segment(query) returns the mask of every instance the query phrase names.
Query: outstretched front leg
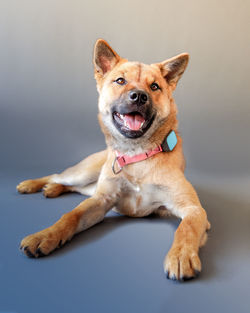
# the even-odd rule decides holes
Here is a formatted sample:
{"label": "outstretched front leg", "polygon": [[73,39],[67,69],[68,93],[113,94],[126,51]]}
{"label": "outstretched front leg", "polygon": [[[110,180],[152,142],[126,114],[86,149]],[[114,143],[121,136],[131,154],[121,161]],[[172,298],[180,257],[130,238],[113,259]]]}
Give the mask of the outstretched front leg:
{"label": "outstretched front leg", "polygon": [[175,215],[182,218],[180,225],[176,231],[173,244],[164,261],[164,270],[168,278],[175,280],[188,280],[198,275],[201,270],[201,263],[198,254],[200,247],[205,244],[207,237],[206,231],[210,228],[210,223],[208,222],[206,212],[202,207],[195,191],[191,184],[186,180],[183,174],[180,174],[177,180],[178,185],[173,183],[169,189],[169,193],[171,196],[171,201],[173,206],[171,210]]}
{"label": "outstretched front leg", "polygon": [[53,225],[41,231],[26,237],[22,240],[20,247],[25,254],[30,257],[38,257],[47,255],[57,248],[61,247],[65,243],[71,239],[76,234],[91,227],[104,219],[105,214],[112,208],[115,203],[115,198],[99,192],[92,197],[87,199],[70,212],[64,215]]}

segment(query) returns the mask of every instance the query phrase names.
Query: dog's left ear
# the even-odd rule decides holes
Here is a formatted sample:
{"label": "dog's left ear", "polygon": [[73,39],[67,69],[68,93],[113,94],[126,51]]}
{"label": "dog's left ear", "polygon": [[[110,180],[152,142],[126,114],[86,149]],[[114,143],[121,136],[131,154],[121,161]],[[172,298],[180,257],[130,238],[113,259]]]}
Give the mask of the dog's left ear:
{"label": "dog's left ear", "polygon": [[189,59],[189,55],[188,53],[184,53],[179,55],[178,55],[163,62],[158,64],[158,66],[159,66],[163,76],[172,89],[173,91],[176,87],[177,83],[186,69]]}
{"label": "dog's left ear", "polygon": [[111,70],[112,70],[115,65],[119,62],[121,58],[120,57],[109,45],[105,40],[101,39],[98,39],[96,43],[94,49],[93,61],[95,69],[96,74],[103,76],[104,75]]}

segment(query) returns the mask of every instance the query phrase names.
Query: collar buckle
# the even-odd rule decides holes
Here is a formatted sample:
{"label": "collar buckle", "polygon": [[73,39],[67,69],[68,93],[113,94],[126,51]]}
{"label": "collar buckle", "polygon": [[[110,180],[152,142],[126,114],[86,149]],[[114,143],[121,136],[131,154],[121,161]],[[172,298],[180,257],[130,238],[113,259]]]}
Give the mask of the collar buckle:
{"label": "collar buckle", "polygon": [[117,163],[119,165],[117,161],[117,157],[118,159],[117,155],[114,159],[113,163],[112,164],[112,170],[115,175],[119,174],[122,170],[124,168],[120,167],[119,168],[118,170],[116,170],[115,167]]}

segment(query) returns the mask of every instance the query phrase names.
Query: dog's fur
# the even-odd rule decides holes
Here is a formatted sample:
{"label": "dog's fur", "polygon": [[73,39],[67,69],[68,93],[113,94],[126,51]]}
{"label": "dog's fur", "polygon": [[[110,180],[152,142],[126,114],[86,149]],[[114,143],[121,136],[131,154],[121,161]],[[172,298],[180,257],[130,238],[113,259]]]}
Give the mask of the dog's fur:
{"label": "dog's fur", "polygon": [[[107,142],[107,150],[92,155],[70,168],[59,174],[22,182],[16,188],[21,193],[33,193],[42,189],[45,197],[56,197],[65,192],[76,191],[91,197],[82,202],[72,211],[64,215],[53,225],[48,228],[24,238],[21,243],[21,248],[25,254],[31,257],[36,257],[47,255],[68,241],[76,234],[94,225],[103,220],[106,213],[113,208],[122,214],[134,217],[143,217],[155,212],[161,215],[173,214],[182,220],[176,232],[173,244],[164,261],[164,270],[168,278],[175,280],[183,280],[195,277],[201,270],[201,263],[198,255],[199,247],[205,244],[207,236],[206,232],[210,227],[206,213],[202,207],[194,189],[184,176],[185,162],[182,149],[182,141],[178,132],[177,109],[172,94],[178,81],[186,68],[189,58],[188,54],[182,54],[161,63],[148,65],[135,62],[129,62],[118,55],[104,40],[100,39],[96,42],[93,59],[99,99],[99,121]],[[119,129],[114,122],[112,112],[113,108],[123,109],[130,105],[127,99],[130,90],[139,90],[145,92],[147,96],[146,105],[151,119],[150,126],[142,135],[135,136],[133,131]],[[177,135],[178,141],[173,151],[159,153],[143,161],[127,165],[120,173],[115,175],[112,170],[112,166],[115,156],[115,150],[131,156],[153,149],[161,143],[170,130],[174,130]],[[152,83],[157,83],[161,89],[151,90]],[[116,83],[119,77],[124,78],[126,83]],[[139,108],[146,114],[143,106]]]}

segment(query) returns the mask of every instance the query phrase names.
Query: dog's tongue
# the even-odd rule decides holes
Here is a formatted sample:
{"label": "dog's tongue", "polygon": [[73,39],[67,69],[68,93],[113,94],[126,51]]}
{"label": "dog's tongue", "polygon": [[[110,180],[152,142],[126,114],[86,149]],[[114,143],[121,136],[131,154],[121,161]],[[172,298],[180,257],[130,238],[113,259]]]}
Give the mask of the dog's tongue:
{"label": "dog's tongue", "polygon": [[140,129],[141,128],[141,124],[146,120],[139,114],[126,114],[124,115],[124,119],[126,122],[128,127],[132,130],[136,131]]}

